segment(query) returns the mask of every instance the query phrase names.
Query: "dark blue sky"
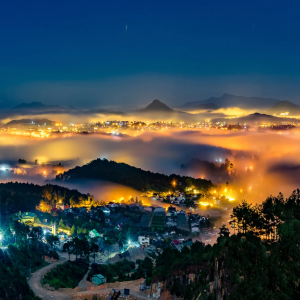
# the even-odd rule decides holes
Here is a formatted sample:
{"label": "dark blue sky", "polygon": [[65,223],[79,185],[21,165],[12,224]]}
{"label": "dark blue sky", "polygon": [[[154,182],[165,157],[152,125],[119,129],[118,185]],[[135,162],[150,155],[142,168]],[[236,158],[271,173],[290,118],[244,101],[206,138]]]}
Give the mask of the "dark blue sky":
{"label": "dark blue sky", "polygon": [[154,0],[124,1],[105,0],[91,1],[46,1],[34,0],[26,1],[16,0],[1,2],[0,10],[0,107],[8,107],[21,102],[40,101],[49,104],[84,106],[136,105],[149,102],[156,97],[171,105],[193,100],[205,99],[210,96],[221,96],[224,92],[248,96],[261,96],[292,100],[299,103],[298,98],[300,94],[300,1],[227,1],[223,0],[191,1],[158,1]]}

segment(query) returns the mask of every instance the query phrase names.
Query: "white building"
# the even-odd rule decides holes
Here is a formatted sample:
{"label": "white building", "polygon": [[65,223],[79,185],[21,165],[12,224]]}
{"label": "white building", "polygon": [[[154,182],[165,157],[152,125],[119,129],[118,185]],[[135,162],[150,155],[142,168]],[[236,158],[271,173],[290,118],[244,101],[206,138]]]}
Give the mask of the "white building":
{"label": "white building", "polygon": [[145,236],[139,236],[138,238],[138,242],[142,245],[146,245],[144,244],[150,245],[150,238]]}

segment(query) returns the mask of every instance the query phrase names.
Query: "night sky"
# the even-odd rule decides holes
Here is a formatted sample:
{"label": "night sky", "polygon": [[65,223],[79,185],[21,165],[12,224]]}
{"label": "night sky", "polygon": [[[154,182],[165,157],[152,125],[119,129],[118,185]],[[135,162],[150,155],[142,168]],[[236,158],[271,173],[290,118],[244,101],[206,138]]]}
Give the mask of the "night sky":
{"label": "night sky", "polygon": [[145,104],[156,98],[161,100],[172,106],[186,102],[205,99],[211,96],[221,96],[224,92],[238,95],[271,97],[290,100],[300,104],[300,33],[300,1],[162,1],[123,1],[106,0],[100,1],[40,1],[16,1],[2,1],[0,7],[0,107],[11,107],[22,102],[40,101],[46,104],[72,105],[80,107],[101,106],[133,106]]}

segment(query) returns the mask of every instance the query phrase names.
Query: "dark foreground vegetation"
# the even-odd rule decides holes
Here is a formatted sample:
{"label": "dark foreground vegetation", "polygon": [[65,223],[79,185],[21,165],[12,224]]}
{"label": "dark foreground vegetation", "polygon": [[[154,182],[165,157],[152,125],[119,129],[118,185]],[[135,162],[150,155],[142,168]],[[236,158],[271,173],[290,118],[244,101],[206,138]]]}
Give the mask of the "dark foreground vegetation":
{"label": "dark foreground vegetation", "polygon": [[[175,249],[167,248],[155,258],[155,263],[149,258],[137,262],[137,267],[126,261],[110,266],[93,264],[89,277],[95,274],[102,274],[106,277],[108,282],[130,280],[142,278],[146,269],[147,284],[158,282],[163,283],[163,290],[167,290],[172,294],[185,299],[243,299],[247,300],[274,299],[300,299],[300,190],[294,191],[286,200],[281,193],[276,197],[269,197],[260,205],[253,206],[245,201],[233,209],[230,225],[232,234],[225,225],[221,227],[217,243],[212,246],[196,242],[189,248],[185,246],[180,252]],[[29,184],[8,183],[0,185],[0,201],[2,214],[1,233],[5,238],[1,243],[8,242],[8,247],[0,253],[0,299],[36,299],[29,287],[26,278],[33,272],[47,264],[44,259],[45,255],[55,257],[55,238],[47,237],[47,244],[42,242],[43,230],[38,227],[31,228],[13,219],[16,214],[8,214],[15,212],[14,205],[26,211],[33,207],[41,200],[50,204],[62,199],[67,202],[78,201],[91,201],[89,196],[63,188],[51,185],[47,185],[42,187]],[[86,257],[93,256],[99,249],[94,243],[90,243],[84,238],[75,238],[65,244],[64,250],[78,257],[78,262],[69,262],[65,264],[66,268],[60,267],[50,272],[44,283],[48,283],[56,288],[76,286],[87,270],[87,266],[78,264]],[[111,236],[112,243],[116,242],[117,237]]]}
{"label": "dark foreground vegetation", "polygon": [[[24,261],[20,263],[20,259],[16,263],[10,256],[10,251],[4,251],[0,250],[0,299],[13,299],[36,300],[40,298],[35,297],[34,293],[29,288],[25,274],[28,274],[28,268],[24,274],[24,270],[27,266],[27,262],[30,263],[28,258]],[[13,249],[15,253],[17,253],[27,255],[32,252],[27,250],[25,254],[21,251],[17,249]]]}
{"label": "dark foreground vegetation", "polygon": [[48,284],[56,289],[63,288],[74,288],[78,286],[78,284],[82,279],[87,271],[88,267],[88,263],[81,260],[79,261],[68,261],[61,265],[59,265],[46,274],[42,280],[42,285]]}
{"label": "dark foreground vegetation", "polygon": [[12,220],[11,221],[2,219],[1,234],[9,235],[9,231],[14,232],[14,238],[7,248],[0,250],[0,299],[10,299],[17,300],[21,299],[26,300],[33,300],[38,299],[30,289],[26,278],[30,277],[30,273],[34,272],[40,268],[47,265],[44,259],[45,255],[50,255],[50,249],[44,246],[40,239],[42,232],[41,228],[34,228],[30,231],[28,226]]}
{"label": "dark foreground vegetation", "polygon": [[169,176],[163,174],[155,173],[137,168],[124,163],[118,163],[114,161],[109,161],[105,159],[97,159],[81,167],[77,167],[56,176],[56,180],[79,179],[92,179],[109,181],[131,187],[137,190],[142,191],[153,190],[158,192],[162,192],[172,190],[176,185],[176,189],[183,191],[186,187],[190,187],[192,186],[199,191],[206,192],[214,186],[211,181],[203,179],[195,179],[190,177],[173,174]]}
{"label": "dark foreground vegetation", "polygon": [[235,234],[230,235],[225,225],[221,229],[217,243],[212,246],[203,244],[199,242],[194,243],[190,249],[186,247],[180,252],[170,248],[165,250],[158,256],[153,274],[153,281],[163,282],[170,293],[188,299],[221,299],[219,298],[236,300],[241,299],[249,300],[268,299],[300,299],[300,191],[296,190],[289,198],[284,199],[281,193],[278,197],[270,197],[260,205],[253,206],[245,202],[234,208],[231,223],[235,230]]}

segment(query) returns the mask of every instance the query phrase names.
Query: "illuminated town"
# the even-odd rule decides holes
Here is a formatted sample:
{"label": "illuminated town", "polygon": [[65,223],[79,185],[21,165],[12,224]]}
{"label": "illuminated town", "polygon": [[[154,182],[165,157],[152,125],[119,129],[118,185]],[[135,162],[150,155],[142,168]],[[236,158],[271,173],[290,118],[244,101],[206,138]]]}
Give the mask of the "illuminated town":
{"label": "illuminated town", "polygon": [[[83,134],[94,133],[116,135],[120,135],[137,136],[145,132],[157,132],[175,130],[201,130],[218,129],[232,132],[233,131],[271,131],[275,131],[281,134],[283,131],[300,127],[298,119],[289,120],[289,117],[283,120],[270,122],[264,121],[258,124],[248,123],[243,123],[235,122],[235,118],[228,118],[227,120],[222,122],[216,121],[206,121],[194,123],[165,121],[150,122],[148,121],[109,121],[95,122],[82,124],[66,123],[51,121],[47,120],[47,123],[41,124],[39,119],[31,121],[27,120],[19,124],[10,124],[11,122],[4,125],[0,130],[0,134],[11,134],[36,138],[50,138],[55,136],[60,133],[79,133]],[[295,131],[295,134],[299,134],[299,131]]]}
{"label": "illuminated town", "polygon": [[299,15],[300,3],[221,1],[88,1],[16,1],[1,4],[0,91],[0,300],[144,300],[149,299],[172,300],[290,300],[300,299],[300,152]]}

